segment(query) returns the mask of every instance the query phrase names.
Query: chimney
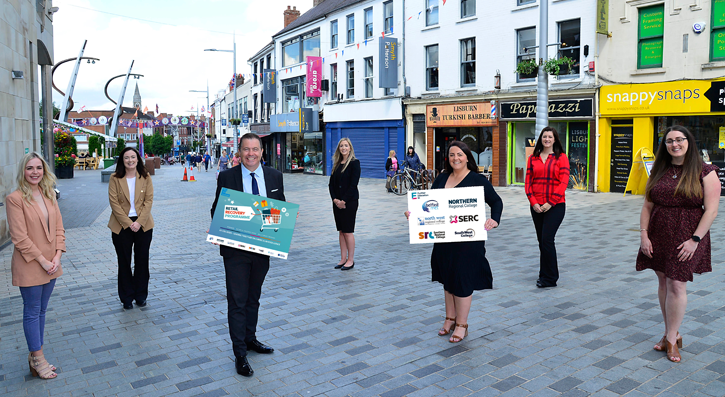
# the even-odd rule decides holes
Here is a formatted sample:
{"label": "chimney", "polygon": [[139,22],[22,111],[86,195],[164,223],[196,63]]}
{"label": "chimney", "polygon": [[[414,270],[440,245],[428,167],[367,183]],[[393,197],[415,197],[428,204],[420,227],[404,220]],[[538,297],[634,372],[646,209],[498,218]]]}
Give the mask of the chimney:
{"label": "chimney", "polygon": [[290,6],[287,6],[287,10],[284,11],[284,27],[286,27],[291,23],[295,21],[300,15],[300,11],[296,10],[296,6],[293,7],[293,9],[290,9]]}
{"label": "chimney", "polygon": [[325,1],[323,0],[313,0],[313,7],[315,7],[322,3],[323,2]]}

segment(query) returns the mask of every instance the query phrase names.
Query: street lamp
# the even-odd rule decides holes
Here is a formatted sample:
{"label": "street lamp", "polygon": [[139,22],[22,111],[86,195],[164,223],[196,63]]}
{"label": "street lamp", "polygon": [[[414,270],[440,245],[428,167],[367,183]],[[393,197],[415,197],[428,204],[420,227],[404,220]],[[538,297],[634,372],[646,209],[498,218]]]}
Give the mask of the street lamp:
{"label": "street lamp", "polygon": [[[206,110],[208,113],[209,109],[209,97],[208,84],[208,80],[207,83],[207,87],[206,91],[198,90],[189,90],[189,92],[206,93],[206,104],[207,102]],[[211,137],[207,137],[206,142],[206,151],[210,153],[210,145]],[[209,128],[209,124],[207,121],[207,128],[206,133],[209,134],[210,132]],[[235,88],[235,93],[236,91],[236,86]],[[198,104],[197,107],[198,109]]]}
{"label": "street lamp", "polygon": [[[233,62],[234,84],[234,113],[235,119],[238,115],[237,90],[237,86],[236,81],[237,83],[236,62],[236,46],[235,35],[234,40],[233,50],[206,49],[203,51],[224,52],[229,52],[233,53]],[[234,127],[234,150],[238,144],[238,132],[236,124]],[[230,154],[234,152],[230,150]]]}

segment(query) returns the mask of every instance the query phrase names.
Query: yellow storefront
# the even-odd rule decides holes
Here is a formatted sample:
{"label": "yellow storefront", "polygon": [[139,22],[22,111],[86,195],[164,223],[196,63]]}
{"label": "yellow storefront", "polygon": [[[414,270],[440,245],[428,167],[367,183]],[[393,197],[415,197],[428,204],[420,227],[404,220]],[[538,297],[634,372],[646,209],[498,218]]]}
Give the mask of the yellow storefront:
{"label": "yellow storefront", "polygon": [[667,128],[674,125],[681,125],[690,129],[695,136],[697,147],[705,161],[712,162],[717,165],[725,163],[725,78],[716,80],[684,80],[672,82],[644,84],[613,85],[601,87],[599,104],[600,118],[598,125],[599,137],[597,181],[597,190],[604,192],[624,192],[633,159],[640,148],[646,148],[656,153],[658,147]]}

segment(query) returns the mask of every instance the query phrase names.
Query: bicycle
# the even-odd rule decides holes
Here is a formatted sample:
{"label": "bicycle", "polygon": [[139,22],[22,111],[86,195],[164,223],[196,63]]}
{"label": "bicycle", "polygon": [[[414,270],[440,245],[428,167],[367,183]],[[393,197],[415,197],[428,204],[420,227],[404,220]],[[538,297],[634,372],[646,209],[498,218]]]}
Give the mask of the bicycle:
{"label": "bicycle", "polygon": [[424,190],[429,189],[432,183],[431,172],[427,172],[427,170],[419,170],[413,176],[413,171],[403,163],[404,168],[393,176],[390,185],[392,191],[397,195],[405,195],[410,190]]}

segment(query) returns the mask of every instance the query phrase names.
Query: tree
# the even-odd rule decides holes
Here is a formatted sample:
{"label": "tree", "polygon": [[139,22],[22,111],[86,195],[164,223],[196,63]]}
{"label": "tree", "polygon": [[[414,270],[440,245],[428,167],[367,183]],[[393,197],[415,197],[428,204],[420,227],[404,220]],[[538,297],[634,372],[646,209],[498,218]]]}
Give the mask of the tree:
{"label": "tree", "polygon": [[163,137],[161,136],[160,132],[156,132],[152,137],[151,142],[151,147],[152,153],[153,153],[157,155],[162,155],[167,153],[169,152],[165,150],[165,141]]}
{"label": "tree", "polygon": [[152,150],[151,136],[148,136],[144,134],[143,135],[144,154],[151,154],[155,153]]}
{"label": "tree", "polygon": [[89,146],[88,153],[92,155],[93,154],[95,150],[97,150],[99,155],[103,154],[102,153],[102,145],[105,144],[105,139],[106,138],[93,135],[89,138],[88,148]]}
{"label": "tree", "polygon": [[[55,102],[52,102],[53,110],[53,118],[55,118],[57,114],[61,113],[60,112],[60,109],[56,106]],[[43,105],[41,101],[40,103],[39,110],[40,117],[42,120],[43,116]]]}
{"label": "tree", "polygon": [[125,140],[121,138],[117,138],[117,145],[114,151],[113,152],[113,156],[120,156],[121,151],[126,147],[125,142]]}
{"label": "tree", "polygon": [[164,153],[171,153],[173,148],[174,141],[174,137],[171,135],[167,135],[164,139]]}

